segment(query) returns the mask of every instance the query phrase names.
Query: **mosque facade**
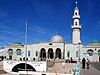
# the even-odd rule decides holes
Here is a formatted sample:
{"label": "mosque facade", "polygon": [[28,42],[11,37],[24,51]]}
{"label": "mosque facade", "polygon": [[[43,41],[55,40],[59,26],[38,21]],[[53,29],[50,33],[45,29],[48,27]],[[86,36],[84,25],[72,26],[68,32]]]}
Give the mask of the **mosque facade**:
{"label": "mosque facade", "polygon": [[[3,59],[12,60],[23,60],[24,57],[27,56],[28,60],[39,60],[43,59],[45,60],[52,59],[50,60],[55,59],[68,59],[72,58],[74,60],[72,61],[77,61],[79,57],[80,54],[80,59],[84,58],[82,57],[90,59],[90,61],[99,62],[100,60],[100,42],[96,41],[96,40],[87,45],[85,45],[81,44],[80,31],[82,27],[80,23],[80,16],[78,7],[76,6],[74,10],[73,21],[73,25],[71,27],[73,31],[72,32],[72,43],[69,43],[65,42],[65,40],[60,35],[56,35],[51,38],[49,42],[43,42],[30,45],[23,45],[20,43],[16,43],[9,45],[4,48],[0,50],[0,56],[2,56],[5,58]],[[26,52],[28,53],[25,53]]]}

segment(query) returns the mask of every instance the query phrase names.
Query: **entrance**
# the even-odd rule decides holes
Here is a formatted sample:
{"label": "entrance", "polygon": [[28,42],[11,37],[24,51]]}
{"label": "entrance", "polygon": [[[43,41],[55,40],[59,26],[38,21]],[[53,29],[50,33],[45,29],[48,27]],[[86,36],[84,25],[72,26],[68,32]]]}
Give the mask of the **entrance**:
{"label": "entrance", "polygon": [[40,52],[40,58],[46,58],[46,52],[44,48],[42,48]]}
{"label": "entrance", "polygon": [[56,58],[62,59],[61,58],[61,50],[62,49],[58,48],[56,50]]}
{"label": "entrance", "polygon": [[48,58],[53,59],[54,55],[53,57],[53,49],[51,48],[49,49],[48,50]]}

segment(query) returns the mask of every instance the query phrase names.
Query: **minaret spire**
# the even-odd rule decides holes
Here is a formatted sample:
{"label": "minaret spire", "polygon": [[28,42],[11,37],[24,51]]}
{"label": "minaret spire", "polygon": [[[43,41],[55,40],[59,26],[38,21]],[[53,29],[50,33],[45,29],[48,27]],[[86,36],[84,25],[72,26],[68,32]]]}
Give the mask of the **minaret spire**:
{"label": "minaret spire", "polygon": [[77,8],[77,1],[75,3]]}
{"label": "minaret spire", "polygon": [[78,43],[80,40],[80,31],[81,27],[80,22],[80,17],[79,10],[77,6],[77,1],[75,2],[76,4],[76,6],[74,10],[73,21],[72,30],[73,28],[72,39],[73,44],[78,44]]}

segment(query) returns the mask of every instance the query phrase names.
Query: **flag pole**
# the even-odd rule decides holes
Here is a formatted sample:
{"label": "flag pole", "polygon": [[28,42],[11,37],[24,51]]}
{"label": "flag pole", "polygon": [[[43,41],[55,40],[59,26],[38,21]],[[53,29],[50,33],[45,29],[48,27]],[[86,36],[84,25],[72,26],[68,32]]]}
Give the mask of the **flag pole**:
{"label": "flag pole", "polygon": [[26,61],[27,63],[27,31],[28,25],[27,27],[27,22],[26,20],[25,29],[25,72],[27,70],[27,66]]}

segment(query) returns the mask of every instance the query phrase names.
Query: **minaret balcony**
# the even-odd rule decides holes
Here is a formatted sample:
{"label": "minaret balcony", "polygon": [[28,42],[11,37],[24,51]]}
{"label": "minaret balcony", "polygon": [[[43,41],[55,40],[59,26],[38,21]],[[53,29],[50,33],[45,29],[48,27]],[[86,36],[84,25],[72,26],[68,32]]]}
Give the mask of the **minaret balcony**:
{"label": "minaret balcony", "polygon": [[80,17],[80,15],[75,15],[74,14],[73,19],[79,19]]}
{"label": "minaret balcony", "polygon": [[81,25],[72,25],[71,28],[76,29],[81,29]]}

